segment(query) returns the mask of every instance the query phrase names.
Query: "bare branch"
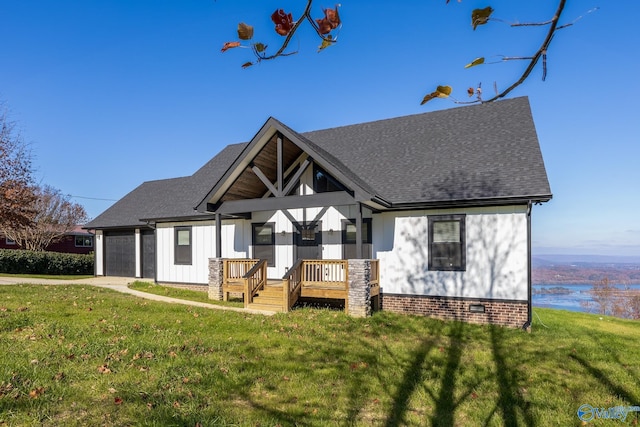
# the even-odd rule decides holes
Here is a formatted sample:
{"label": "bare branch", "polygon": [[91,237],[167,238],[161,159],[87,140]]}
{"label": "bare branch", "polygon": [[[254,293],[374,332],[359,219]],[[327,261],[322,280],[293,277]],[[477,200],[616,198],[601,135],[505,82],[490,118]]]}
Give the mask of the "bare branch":
{"label": "bare branch", "polygon": [[547,34],[542,44],[538,50],[533,56],[529,64],[519,79],[506,89],[488,100],[483,102],[491,102],[504,97],[524,82],[534,69],[540,58],[544,56],[543,74],[543,78],[546,78],[546,53],[556,31],[558,22],[565,7],[566,0],[560,0],[558,7],[553,17]]}

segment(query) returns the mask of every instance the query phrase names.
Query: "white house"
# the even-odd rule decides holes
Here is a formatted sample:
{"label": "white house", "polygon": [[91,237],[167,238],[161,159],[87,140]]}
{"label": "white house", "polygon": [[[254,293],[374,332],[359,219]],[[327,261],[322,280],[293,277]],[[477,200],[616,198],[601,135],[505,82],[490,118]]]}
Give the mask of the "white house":
{"label": "white house", "polygon": [[212,259],[265,259],[267,278],[280,279],[300,260],[376,259],[382,309],[437,317],[527,327],[531,314],[531,207],[552,197],[527,98],[514,99],[310,132],[299,133],[271,117],[248,143],[229,145],[191,176],[143,183],[86,226],[96,232],[96,274],[149,278],[161,283],[210,285]]}

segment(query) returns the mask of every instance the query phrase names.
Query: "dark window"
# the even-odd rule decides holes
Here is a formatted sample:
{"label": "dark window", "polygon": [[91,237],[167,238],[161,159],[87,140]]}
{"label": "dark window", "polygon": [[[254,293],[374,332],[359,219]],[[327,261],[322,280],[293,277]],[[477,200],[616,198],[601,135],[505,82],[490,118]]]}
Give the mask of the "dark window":
{"label": "dark window", "polygon": [[93,237],[91,236],[81,236],[77,235],[76,237],[75,235],[75,247],[93,247]]}
{"label": "dark window", "polygon": [[265,223],[263,224],[252,224],[253,257],[257,259],[266,259],[269,267],[275,267],[275,237],[274,233],[275,223]]}
{"label": "dark window", "polygon": [[321,168],[314,163],[314,174],[313,185],[315,193],[320,193],[342,191],[346,191],[346,188],[334,178]]}
{"label": "dark window", "polygon": [[[356,258],[356,219],[349,219],[347,220],[343,220],[342,239],[343,247],[343,259],[352,259]],[[363,258],[368,259],[372,257],[372,250],[371,246],[372,240],[372,235],[371,218],[362,218],[362,236],[363,240],[362,253]]]}
{"label": "dark window", "polygon": [[16,241],[7,237],[6,237],[5,241],[6,245],[16,245]]}
{"label": "dark window", "polygon": [[445,216],[430,216],[428,221],[429,231],[429,270],[442,271],[464,271],[466,267],[465,221],[465,215],[449,215]]}
{"label": "dark window", "polygon": [[174,256],[174,263],[178,265],[192,265],[192,231],[191,227],[175,227]]}

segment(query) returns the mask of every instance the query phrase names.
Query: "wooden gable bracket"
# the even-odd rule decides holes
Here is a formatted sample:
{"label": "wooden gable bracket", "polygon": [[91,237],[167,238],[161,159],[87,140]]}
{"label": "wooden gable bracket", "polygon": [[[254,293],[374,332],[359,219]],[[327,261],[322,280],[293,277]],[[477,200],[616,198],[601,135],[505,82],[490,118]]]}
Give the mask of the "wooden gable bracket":
{"label": "wooden gable bracket", "polygon": [[[303,209],[303,218],[302,223],[308,224],[306,225],[311,228],[315,228],[318,224],[321,218],[322,218],[329,208],[329,207],[325,206],[320,210],[311,222],[307,222],[306,217],[306,209]],[[297,220],[295,218],[288,210],[289,209],[285,209],[281,211],[289,220],[298,232],[302,232],[303,228],[301,223]]]}
{"label": "wooden gable bracket", "polygon": [[290,171],[284,171],[283,150],[283,138],[282,134],[278,132],[277,137],[277,181],[273,184],[256,164],[250,164],[251,169],[260,180],[275,197],[278,198],[284,197],[291,191],[307,168],[312,164],[312,159],[308,158],[308,157],[301,163],[299,168],[289,181],[287,185],[283,189],[285,173]]}

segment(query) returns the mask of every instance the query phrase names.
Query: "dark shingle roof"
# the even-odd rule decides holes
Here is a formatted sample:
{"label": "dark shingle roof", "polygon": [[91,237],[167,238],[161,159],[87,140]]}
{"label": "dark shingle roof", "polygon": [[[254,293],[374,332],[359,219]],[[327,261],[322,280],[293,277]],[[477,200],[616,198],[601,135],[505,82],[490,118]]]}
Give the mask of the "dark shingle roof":
{"label": "dark shingle roof", "polygon": [[305,133],[303,135],[325,149],[374,189],[377,195],[395,204],[535,196],[550,197],[551,193],[528,101],[523,97],[498,102],[458,108]]}
{"label": "dark shingle roof", "polygon": [[219,153],[191,176],[145,182],[129,193],[93,220],[86,224],[85,228],[139,227],[146,224],[143,220],[165,218],[173,219],[206,216],[195,211],[194,207],[202,196],[212,184],[218,181],[235,158],[239,155],[245,144],[234,144],[226,147]]}
{"label": "dark shingle roof", "polygon": [[[425,205],[445,205],[472,201],[490,203],[495,200],[530,199],[545,201],[552,197],[528,101],[525,97],[491,103],[451,109],[298,134],[280,122],[274,121],[284,130],[293,135],[363,189],[389,203],[393,207]],[[229,145],[190,177],[145,182],[88,224],[85,228],[105,228],[143,225],[140,219],[173,219],[206,216],[192,210],[223,176],[248,144]]]}

